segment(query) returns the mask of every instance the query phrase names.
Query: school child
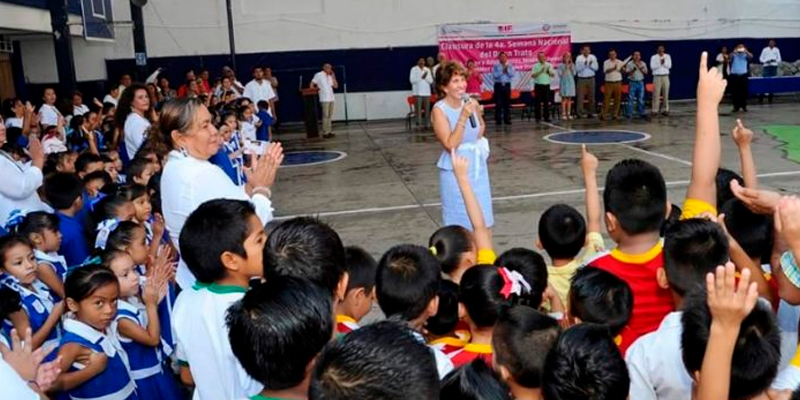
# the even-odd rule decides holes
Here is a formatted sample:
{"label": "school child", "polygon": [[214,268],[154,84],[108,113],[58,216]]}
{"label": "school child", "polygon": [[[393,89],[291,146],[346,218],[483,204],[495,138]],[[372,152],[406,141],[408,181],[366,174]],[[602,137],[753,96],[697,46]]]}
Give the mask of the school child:
{"label": "school child", "polygon": [[277,277],[255,287],[231,307],[226,318],[232,351],[247,373],[263,385],[263,391],[250,399],[305,399],[308,394],[311,369],[315,359],[334,334],[334,320],[331,295],[327,290],[309,281],[292,277]]}
{"label": "school child", "polygon": [[180,252],[189,269],[197,279],[197,283],[179,294],[173,313],[173,326],[177,343],[176,356],[181,366],[181,377],[184,383],[195,383],[195,398],[210,399],[232,399],[245,398],[256,395],[263,389],[263,385],[249,376],[232,352],[225,320],[228,308],[243,297],[250,286],[250,279],[263,277],[264,271],[262,257],[266,236],[263,226],[250,203],[243,201],[220,199],[206,202],[190,214],[185,223],[179,238]]}
{"label": "school child", "polygon": [[348,287],[344,299],[336,306],[336,330],[339,335],[347,334],[358,328],[358,321],[370,312],[375,296],[375,277],[378,263],[365,251],[357,246],[345,247],[346,269],[348,276]]}
{"label": "school child", "polygon": [[364,327],[329,343],[317,359],[310,385],[309,400],[373,400],[396,399],[439,400],[439,380],[437,376],[437,368],[430,354],[430,350],[406,324],[401,324],[395,321],[381,321]]}
{"label": "school child", "polygon": [[118,311],[115,321],[120,343],[128,357],[131,375],[135,380],[139,397],[149,399],[182,399],[182,394],[174,377],[162,358],[161,345],[161,329],[170,329],[170,326],[161,327],[158,312],[158,306],[167,292],[167,284],[173,273],[171,263],[164,262],[156,266],[144,285],[141,284],[141,277],[136,270],[134,262],[129,254],[120,250],[106,250],[102,256],[102,265],[111,270],[119,280],[119,290]]}
{"label": "school child", "polygon": [[17,226],[17,232],[28,239],[34,247],[34,255],[38,264],[37,273],[38,277],[58,299],[64,299],[64,289],[63,285],[67,272],[67,263],[65,258],[58,253],[61,243],[61,234],[59,230],[59,220],[56,215],[44,212],[31,212],[25,216],[21,224]]}
{"label": "school child", "polygon": [[492,340],[494,351],[494,369],[509,387],[515,400],[541,400],[542,374],[546,356],[554,346],[561,332],[561,328],[556,320],[535,310],[528,306],[521,305],[512,307],[501,314],[496,325]]}
{"label": "school child", "polygon": [[62,373],[56,385],[57,389],[67,393],[71,398],[90,399],[102,399],[109,398],[129,400],[139,400],[136,385],[129,372],[127,356],[118,339],[117,334],[111,327],[117,313],[117,303],[120,291],[118,280],[114,273],[105,267],[93,264],[81,267],[70,272],[65,283],[66,302],[72,317],[64,321],[64,334],[61,339],[59,353],[62,360],[61,367]]}
{"label": "school child", "polygon": [[[64,301],[56,301],[49,289],[37,276],[38,264],[34,256],[32,244],[24,236],[14,234],[0,238],[0,285],[19,293],[22,307],[27,317],[27,322],[33,333],[31,347],[38,348],[43,346],[47,348],[57,348],[60,335],[60,320],[64,310]],[[24,332],[27,326],[22,326],[20,320],[3,320],[3,327],[6,337],[10,334],[11,329]],[[55,359],[57,353],[53,352],[46,357],[47,362]]]}

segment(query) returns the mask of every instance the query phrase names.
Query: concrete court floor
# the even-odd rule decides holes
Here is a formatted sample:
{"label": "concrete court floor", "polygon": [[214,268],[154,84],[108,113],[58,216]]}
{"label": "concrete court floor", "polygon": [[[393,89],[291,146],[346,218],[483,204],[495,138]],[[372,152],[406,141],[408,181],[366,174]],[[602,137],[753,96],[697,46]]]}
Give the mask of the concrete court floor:
{"label": "concrete court floor", "polygon": [[[442,150],[431,132],[407,132],[404,120],[373,122],[356,122],[335,124],[336,139],[307,141],[302,134],[289,132],[275,136],[290,151],[317,150],[336,150],[346,152],[348,156],[341,161],[315,166],[282,168],[273,191],[277,220],[298,215],[317,215],[337,230],[345,244],[362,246],[377,258],[394,244],[413,243],[427,246],[428,237],[442,224],[436,162]],[[550,126],[514,117],[513,126],[498,128],[490,121],[486,133],[492,151],[489,162],[495,214],[494,243],[498,253],[517,246],[533,248],[537,234],[538,219],[547,207],[560,202],[572,205],[584,212],[583,183],[579,167],[580,146],[555,144],[542,139],[547,134],[573,129],[620,129],[644,132],[652,135],[649,140],[629,145],[596,145],[589,148],[601,160],[597,179],[602,188],[606,173],[617,161],[631,157],[643,159],[659,167],[668,185],[670,202],[682,205],[690,173],[690,164],[695,122],[694,103],[674,104],[671,116],[642,121],[555,120]],[[737,150],[730,133],[738,116],[755,132],[753,150],[761,186],[800,194],[800,165],[787,159],[780,143],[764,133],[763,127],[770,125],[800,125],[800,104],[794,100],[768,106],[750,105],[750,112],[730,115],[730,105],[722,105],[720,118],[723,151],[722,166],[736,171],[740,170]]]}

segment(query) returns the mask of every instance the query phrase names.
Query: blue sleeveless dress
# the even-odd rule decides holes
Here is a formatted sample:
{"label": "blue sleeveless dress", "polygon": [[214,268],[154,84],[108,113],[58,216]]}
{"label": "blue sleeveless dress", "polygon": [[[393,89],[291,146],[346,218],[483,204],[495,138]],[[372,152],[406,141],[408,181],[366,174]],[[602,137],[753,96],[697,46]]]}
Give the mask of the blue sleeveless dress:
{"label": "blue sleeveless dress", "polygon": [[[67,393],[72,400],[139,400],[135,383],[131,377],[127,363],[127,356],[115,337],[116,333],[107,334],[99,331],[82,322],[72,319],[66,319],[64,323],[64,334],[61,340],[62,346],[68,343],[76,343],[95,352],[105,353],[107,357],[107,364],[105,370]],[[86,367],[77,363],[73,363],[67,372],[74,372]],[[112,332],[110,327],[106,332]]]}
{"label": "blue sleeveless dress", "polygon": [[[143,399],[164,400],[181,400],[182,396],[180,389],[174,377],[166,368],[163,362],[161,346],[153,347],[143,345],[119,334],[119,340],[128,357],[132,377],[136,383],[138,395]],[[146,330],[148,323],[147,315],[143,305],[136,299],[119,299],[118,304],[118,314],[116,318],[117,323],[122,319],[129,319]],[[162,326],[162,330],[170,328]]]}
{"label": "blue sleeveless dress", "polygon": [[[0,284],[1,284],[15,291],[20,295],[22,307],[27,314],[32,332],[37,332],[44,324],[50,315],[56,302],[50,290],[44,283],[37,279],[33,284],[34,291],[21,285],[17,279],[7,273],[0,276]],[[57,356],[60,337],[60,324],[56,324],[50,332],[41,347],[47,348],[51,347],[55,349],[44,358],[45,363],[54,360]],[[10,332],[14,328],[12,323],[8,319],[3,322],[3,331],[6,336],[10,338]]]}
{"label": "blue sleeveless dress", "polygon": [[[461,143],[457,150],[457,155],[469,159],[469,179],[473,190],[481,207],[484,219],[488,227],[492,227],[494,222],[491,190],[487,162],[490,153],[488,140],[480,136],[480,118],[476,117],[476,127],[472,128],[469,122],[466,123]],[[460,190],[453,172],[452,161],[449,152],[444,150],[437,163],[440,177],[440,192],[442,203],[443,225],[458,225],[472,231],[472,226],[470,222]],[[434,105],[446,114],[452,131],[456,126],[463,107],[453,108],[446,104],[444,100],[440,100]]]}
{"label": "blue sleeveless dress", "polygon": [[[38,263],[49,265],[60,278],[62,283],[65,281],[68,269],[67,263],[65,258],[57,253],[45,253],[38,250],[34,250],[34,255]],[[54,299],[58,301],[62,299],[51,291]]]}

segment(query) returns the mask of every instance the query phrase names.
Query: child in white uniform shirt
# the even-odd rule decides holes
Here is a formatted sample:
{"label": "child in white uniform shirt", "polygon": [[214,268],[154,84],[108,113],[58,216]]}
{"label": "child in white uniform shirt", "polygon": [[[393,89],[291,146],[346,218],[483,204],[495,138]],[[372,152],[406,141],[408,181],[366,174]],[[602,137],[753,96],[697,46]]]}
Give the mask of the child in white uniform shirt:
{"label": "child in white uniform shirt", "polygon": [[[228,308],[243,297],[249,286],[250,279],[263,276],[262,252],[266,241],[264,229],[251,204],[245,201],[233,200],[212,200],[201,205],[188,216],[180,235],[180,251],[184,261],[198,281],[194,286],[181,292],[174,307],[173,324],[177,341],[177,352],[182,371],[181,375],[186,383],[187,369],[191,374],[191,379],[196,386],[193,399],[197,400],[234,399],[250,397],[260,392],[263,386],[247,374],[232,352],[225,320]],[[230,221],[221,227],[219,221]]]}
{"label": "child in white uniform shirt", "polygon": [[[692,395],[692,378],[684,367],[681,354],[682,311],[675,311],[666,316],[657,330],[641,337],[628,349],[626,356],[631,382],[630,398],[634,400],[683,400],[690,399]],[[682,309],[684,296],[704,284],[706,274],[715,270],[716,266],[724,264],[728,259],[729,248],[727,237],[717,223],[701,219],[690,219],[677,222],[668,228],[665,234],[664,253],[664,268],[658,271],[659,285],[670,288],[678,310]]]}

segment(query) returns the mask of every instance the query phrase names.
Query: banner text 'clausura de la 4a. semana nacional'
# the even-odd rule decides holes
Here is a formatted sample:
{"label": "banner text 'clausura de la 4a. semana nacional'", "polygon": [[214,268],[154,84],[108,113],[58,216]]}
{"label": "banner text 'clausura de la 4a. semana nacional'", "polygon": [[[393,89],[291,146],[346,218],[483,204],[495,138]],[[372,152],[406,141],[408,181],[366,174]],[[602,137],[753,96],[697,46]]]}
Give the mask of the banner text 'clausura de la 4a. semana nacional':
{"label": "banner text 'clausura de la 4a. semana nacional'", "polygon": [[439,51],[444,54],[448,60],[456,60],[466,65],[468,60],[474,60],[478,71],[482,74],[483,81],[482,90],[489,91],[493,90],[492,68],[498,61],[498,55],[502,52],[506,53],[517,74],[511,86],[518,90],[531,90],[533,83],[531,76],[531,70],[539,52],[543,51],[550,63],[557,67],[561,62],[561,57],[571,49],[571,36],[568,24],[528,24],[477,24],[443,25],[438,28],[438,36]]}

